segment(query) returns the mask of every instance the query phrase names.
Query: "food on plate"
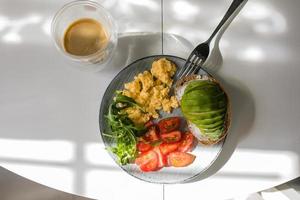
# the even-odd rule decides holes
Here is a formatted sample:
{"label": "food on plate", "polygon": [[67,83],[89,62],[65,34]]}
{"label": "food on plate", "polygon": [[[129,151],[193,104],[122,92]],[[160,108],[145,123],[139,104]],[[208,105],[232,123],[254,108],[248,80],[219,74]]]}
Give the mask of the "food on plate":
{"label": "food on plate", "polygon": [[167,157],[163,154],[162,153],[159,147],[160,146],[156,146],[152,149],[156,152],[158,160],[157,170],[158,169],[160,169],[166,166],[167,166]]}
{"label": "food on plate", "polygon": [[163,141],[167,143],[172,143],[177,142],[181,140],[181,132],[177,130],[178,131],[174,131],[167,133],[161,133],[161,136],[160,134],[162,141]]}
{"label": "food on plate", "polygon": [[151,70],[151,74],[163,83],[169,86],[169,87],[171,86],[173,82],[172,78],[174,75],[176,71],[176,65],[172,62],[166,59],[166,58],[162,58],[158,60],[153,62]]}
{"label": "food on plate", "polygon": [[159,140],[159,136],[158,135],[156,126],[150,126],[148,130],[143,137],[146,141],[154,142]]}
{"label": "food on plate", "polygon": [[190,132],[186,132],[183,137],[183,138],[180,143],[178,147],[178,151],[183,152],[187,152],[192,151],[192,149],[194,146],[194,135]]}
{"label": "food on plate", "polygon": [[[158,60],[153,62],[151,70],[138,74],[133,81],[125,84],[123,91],[117,91],[112,103],[110,105],[106,117],[109,128],[103,135],[111,138],[115,141],[115,145],[107,149],[115,154],[120,164],[123,165],[129,164],[134,162],[140,153],[145,153],[153,149],[154,146],[158,146],[162,142],[174,140],[179,141],[182,133],[167,133],[161,138],[158,125],[151,121],[151,119],[160,117],[158,113],[161,109],[166,112],[171,112],[173,108],[177,108],[179,104],[175,96],[169,96],[170,89],[173,81],[172,78],[176,71],[176,65],[170,61],[164,58]],[[158,154],[159,162],[158,166],[161,167],[163,162],[159,153],[160,151],[159,147],[157,147],[154,153]],[[146,170],[150,170],[154,166],[153,162],[142,167],[140,167]],[[175,124],[175,129],[180,126],[176,124],[176,121],[180,120],[174,118],[170,120]]]}
{"label": "food on plate", "polygon": [[152,146],[148,143],[141,141],[137,143],[137,150],[140,152],[146,152],[152,148]]}
{"label": "food on plate", "polygon": [[147,128],[148,128],[156,124],[151,120],[150,120],[143,125]]}
{"label": "food on plate", "polygon": [[128,118],[126,113],[122,110],[129,106],[139,107],[139,105],[135,103],[132,99],[121,94],[117,93],[113,101],[110,105],[106,117],[109,128],[110,126],[110,131],[103,133],[104,136],[109,137],[115,140],[117,144],[113,147],[111,147],[108,149],[117,156],[119,164],[124,165],[129,164],[135,160],[137,151],[136,142],[136,136],[140,134],[146,130],[143,126],[137,126]]}
{"label": "food on plate", "polygon": [[170,153],[179,152],[185,153],[191,151],[195,140],[193,135],[188,132],[182,132],[180,129],[181,119],[178,117],[172,117],[160,120],[157,124],[153,121],[150,121],[141,126],[134,124],[125,111],[127,107],[136,107],[143,110],[132,98],[123,95],[118,91],[109,107],[106,117],[110,130],[103,134],[104,136],[112,138],[116,144],[108,149],[117,156],[118,162],[122,165],[136,163],[143,172],[155,171],[168,166],[176,166],[174,167],[186,166],[193,162],[191,158],[189,162],[185,162],[182,164],[172,164],[174,159],[173,156],[171,164],[168,162]]}
{"label": "food on plate", "polygon": [[[195,137],[189,131],[185,132],[179,131],[181,118],[177,117],[172,117],[170,118],[162,119],[156,124],[152,122],[146,133],[142,136],[138,137],[138,141],[137,145],[138,155],[136,159],[135,158],[135,163],[140,167],[141,171],[145,172],[156,171],[164,167],[185,167],[189,165],[194,162],[196,156],[186,152],[192,151],[195,144]],[[161,132],[157,127],[161,122],[172,121],[174,126],[176,129],[173,128],[171,132]]]}
{"label": "food on plate", "polygon": [[152,63],[151,71],[145,71],[135,76],[133,81],[124,84],[124,90],[122,90],[122,94],[133,99],[133,100],[144,109],[140,109],[139,107],[129,107],[125,109],[125,111],[130,119],[136,124],[144,124],[152,118],[158,118],[159,116],[158,111],[162,109],[165,112],[170,113],[172,109],[176,108],[180,105],[175,97],[169,95],[171,87],[173,81],[172,78],[176,71],[176,65],[170,61],[165,58],[162,58]]}
{"label": "food on plate", "polygon": [[229,100],[226,93],[221,86],[216,80],[209,76],[202,75],[193,75],[184,78],[181,83],[178,84],[176,93],[180,100],[181,108],[182,112],[186,119],[190,122],[191,130],[199,140],[202,144],[214,144],[220,141],[226,136],[229,124],[230,124],[230,107]]}
{"label": "food on plate", "polygon": [[135,163],[140,166],[140,169],[145,172],[154,171],[158,169],[158,156],[156,152],[152,150],[150,150],[141,154],[135,159]]}
{"label": "food on plate", "polygon": [[179,152],[173,152],[169,154],[168,158],[168,162],[170,166],[177,167],[184,167],[189,165],[194,161],[196,157],[193,155],[189,153],[181,152],[177,151]]}
{"label": "food on plate", "polygon": [[165,133],[173,131],[177,129],[179,129],[180,123],[180,118],[178,117],[173,117],[169,118],[166,118],[159,121],[158,126],[161,133]]}
{"label": "food on plate", "polygon": [[178,149],[181,143],[179,142],[175,142],[177,143],[163,143],[159,145],[160,151],[161,151],[163,155],[167,155],[172,152],[173,152]]}
{"label": "food on plate", "polygon": [[[197,157],[191,153],[199,141],[204,144],[214,144],[225,138],[230,122],[230,103],[226,93],[217,81],[210,76],[200,75],[192,75],[184,78],[177,82],[175,89],[176,97],[169,94],[173,83],[172,79],[176,71],[176,65],[165,58],[162,58],[153,62],[150,70],[136,75],[133,81],[126,83],[122,91],[117,91],[112,103],[110,104],[106,118],[109,129],[104,135],[113,139],[115,144],[108,149],[117,157],[118,161],[121,165],[136,164],[144,172],[150,172],[157,171],[165,167],[186,167],[192,164]],[[181,110],[184,118],[176,116],[159,119],[159,111],[171,112],[178,107],[180,102]]]}

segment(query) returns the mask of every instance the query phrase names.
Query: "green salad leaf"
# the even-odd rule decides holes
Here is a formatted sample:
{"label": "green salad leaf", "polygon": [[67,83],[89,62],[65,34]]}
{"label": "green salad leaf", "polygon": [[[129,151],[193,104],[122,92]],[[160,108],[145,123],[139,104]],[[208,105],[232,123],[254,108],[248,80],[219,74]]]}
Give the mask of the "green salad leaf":
{"label": "green salad leaf", "polygon": [[136,144],[137,143],[136,136],[140,135],[141,133],[145,131],[144,127],[135,126],[133,122],[129,119],[127,115],[122,109],[133,106],[139,106],[133,99],[123,95],[121,93],[117,92],[116,96],[113,102],[109,107],[108,113],[106,116],[107,122],[111,130],[104,134],[105,136],[113,138],[116,144],[116,145],[107,149],[113,152],[118,158],[118,160],[121,165],[125,165],[130,163],[134,161],[136,157],[137,153]]}

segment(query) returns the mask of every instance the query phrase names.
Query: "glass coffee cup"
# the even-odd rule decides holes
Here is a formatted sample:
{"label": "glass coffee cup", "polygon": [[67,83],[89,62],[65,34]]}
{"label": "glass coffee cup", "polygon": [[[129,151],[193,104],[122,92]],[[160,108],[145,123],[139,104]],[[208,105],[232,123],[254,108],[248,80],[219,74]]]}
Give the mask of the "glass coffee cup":
{"label": "glass coffee cup", "polygon": [[[106,63],[110,60],[117,44],[117,27],[110,13],[103,8],[100,4],[92,1],[78,1],[71,2],[63,6],[56,14],[53,19],[51,27],[51,32],[56,46],[62,54],[74,61],[85,64],[97,64],[97,67],[93,66],[93,68],[100,69],[104,68]],[[87,67],[88,65],[82,65]]]}

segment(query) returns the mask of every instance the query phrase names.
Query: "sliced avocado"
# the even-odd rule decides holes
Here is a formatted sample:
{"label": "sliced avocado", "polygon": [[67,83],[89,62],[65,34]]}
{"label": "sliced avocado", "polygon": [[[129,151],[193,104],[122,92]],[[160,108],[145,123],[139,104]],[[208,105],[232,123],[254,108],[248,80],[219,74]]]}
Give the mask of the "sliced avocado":
{"label": "sliced avocado", "polygon": [[220,125],[214,128],[202,128],[200,129],[202,133],[203,132],[213,132],[219,129],[223,129],[224,128],[224,124],[220,124]]}
{"label": "sliced avocado", "polygon": [[203,136],[204,135],[210,139],[212,140],[216,140],[219,139],[223,132],[223,129],[218,129],[218,130],[210,132],[203,132]]}
{"label": "sliced avocado", "polygon": [[206,96],[214,96],[220,94],[218,93],[223,93],[223,91],[218,87],[214,85],[206,85],[199,88],[192,90],[187,91],[189,92],[184,92],[184,94],[182,98],[185,98],[185,96],[201,96],[199,95]]}
{"label": "sliced avocado", "polygon": [[220,115],[224,115],[226,112],[226,108],[222,108],[217,110],[205,112],[195,112],[183,113],[186,118],[190,120],[194,119],[198,120],[209,119],[216,117]]}
{"label": "sliced avocado", "polygon": [[228,102],[227,95],[217,83],[209,80],[200,80],[198,81],[192,81],[187,86],[181,99],[181,109],[183,114],[187,119],[198,127],[203,135],[213,140],[217,140],[222,134],[224,130],[224,125],[225,125]]}
{"label": "sliced avocado", "polygon": [[[215,103],[221,100],[226,99],[226,97],[224,93],[221,93],[217,95],[212,97],[210,96],[202,96],[202,95],[194,97],[190,97],[190,96],[186,97],[182,100],[182,104],[184,102],[185,104],[194,105],[198,105],[200,106],[207,103]],[[197,99],[197,101],[194,100]]]}
{"label": "sliced avocado", "polygon": [[199,120],[197,119],[198,120],[193,120],[193,123],[198,124],[206,125],[213,124],[219,121],[224,119],[225,115],[223,114],[221,115],[220,115],[216,117],[208,119]]}
{"label": "sliced avocado", "polygon": [[186,87],[184,92],[187,93],[191,91],[196,89],[197,88],[201,88],[203,86],[209,85],[213,85],[214,83],[210,81],[206,80],[194,80],[196,81],[192,81],[186,86],[188,87]]}
{"label": "sliced avocado", "polygon": [[220,101],[210,104],[212,103],[202,104],[201,106],[197,105],[194,105],[186,104],[186,102],[182,102],[181,107],[183,112],[193,111],[194,112],[206,112],[216,110],[223,108],[225,108],[227,104],[227,101],[225,100],[220,100]]}
{"label": "sliced avocado", "polygon": [[218,127],[220,125],[224,125],[224,120],[220,120],[212,124],[207,125],[203,125],[199,123],[195,123],[198,128],[203,129],[210,129]]}
{"label": "sliced avocado", "polygon": [[[193,98],[209,98],[213,99],[217,97],[222,94],[226,95],[225,94],[223,91],[219,91],[212,89],[208,89],[208,91],[192,91],[188,94],[182,96],[182,99],[189,100],[196,100]],[[216,93],[212,95],[207,93],[208,92],[214,92]],[[226,99],[226,96],[225,97]]]}

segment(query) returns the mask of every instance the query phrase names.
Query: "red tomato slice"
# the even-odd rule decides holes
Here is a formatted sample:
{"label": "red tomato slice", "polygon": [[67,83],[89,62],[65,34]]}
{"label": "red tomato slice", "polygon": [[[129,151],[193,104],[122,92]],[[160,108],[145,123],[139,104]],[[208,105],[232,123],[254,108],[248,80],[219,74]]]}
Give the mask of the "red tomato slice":
{"label": "red tomato slice", "polygon": [[143,165],[149,164],[149,166],[147,167],[154,166],[155,164],[155,168],[157,167],[158,159],[156,152],[152,150],[145,152],[141,154],[135,159],[135,163],[138,165],[142,166]]}
{"label": "red tomato slice", "polygon": [[149,128],[152,126],[156,125],[155,124],[152,120],[148,120],[150,121],[146,122],[144,126],[148,129]]}
{"label": "red tomato slice", "polygon": [[186,132],[183,136],[183,138],[181,142],[180,143],[179,148],[178,146],[178,151],[183,152],[187,152],[192,150],[195,138],[193,134],[189,132]]}
{"label": "red tomato slice", "polygon": [[170,166],[179,167],[184,167],[190,165],[195,159],[197,157],[189,153],[179,152],[173,152],[168,155],[168,161]]}
{"label": "red tomato slice", "polygon": [[137,147],[138,151],[141,152],[145,152],[151,149],[153,147],[149,144],[144,142],[138,142]]}
{"label": "red tomato slice", "polygon": [[164,142],[171,143],[177,142],[181,140],[181,135],[182,135],[180,131],[171,131],[173,132],[165,133],[161,134],[161,137]]}
{"label": "red tomato slice", "polygon": [[157,133],[156,126],[151,126],[147,132],[146,133],[144,137],[145,140],[151,142],[159,140],[159,137]]}
{"label": "red tomato slice", "polygon": [[140,166],[141,171],[145,172],[156,171],[158,169],[157,164],[158,164],[157,160],[158,159],[154,160],[145,164],[141,165]]}
{"label": "red tomato slice", "polygon": [[180,118],[178,117],[169,117],[171,118],[166,118],[161,120],[158,122],[158,126],[160,131],[160,133],[167,133],[173,131],[178,130],[180,126]]}
{"label": "red tomato slice", "polygon": [[176,142],[174,143],[164,143],[160,144],[159,149],[160,147],[160,151],[162,152],[162,154],[166,155],[177,150],[177,149],[181,143],[180,142]]}
{"label": "red tomato slice", "polygon": [[159,146],[155,146],[153,150],[157,153],[158,159],[158,166],[156,167],[161,168],[165,166],[166,166],[167,162],[166,156],[162,154],[161,150],[160,150]]}
{"label": "red tomato slice", "polygon": [[141,163],[140,166],[141,171],[145,172],[154,171],[158,169],[158,157],[156,152],[152,150],[151,151],[145,152],[143,156],[142,156],[143,158]]}

